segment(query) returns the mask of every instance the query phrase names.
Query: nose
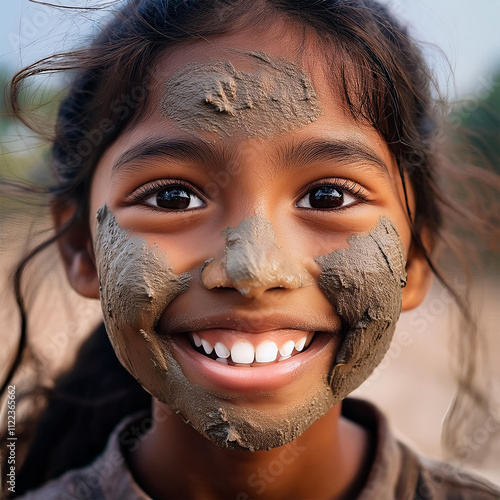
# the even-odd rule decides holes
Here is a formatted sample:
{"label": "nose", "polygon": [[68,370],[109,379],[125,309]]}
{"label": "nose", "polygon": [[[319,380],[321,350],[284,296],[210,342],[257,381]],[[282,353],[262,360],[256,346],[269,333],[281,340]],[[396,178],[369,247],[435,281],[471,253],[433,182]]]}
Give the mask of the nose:
{"label": "nose", "polygon": [[223,288],[232,288],[238,290],[245,298],[257,298],[268,290],[276,288],[284,288],[293,289],[312,284],[312,277],[300,264],[276,244],[276,236],[271,224],[268,220],[258,214],[242,221],[236,228],[227,228],[220,234],[226,238],[223,257],[206,260],[201,271],[201,283],[206,289]]}

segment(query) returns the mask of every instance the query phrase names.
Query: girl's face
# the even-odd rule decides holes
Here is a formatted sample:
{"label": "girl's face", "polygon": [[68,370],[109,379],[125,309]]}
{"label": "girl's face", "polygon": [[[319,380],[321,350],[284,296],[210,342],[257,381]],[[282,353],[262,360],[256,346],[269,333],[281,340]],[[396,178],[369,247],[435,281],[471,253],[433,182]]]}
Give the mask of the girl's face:
{"label": "girl's face", "polygon": [[[381,359],[388,346],[400,310],[405,261],[410,245],[410,234],[396,162],[377,131],[351,118],[329,76],[331,70],[314,35],[296,36],[295,30],[278,30],[273,34],[256,29],[175,46],[160,58],[152,74],[145,113],[108,148],[97,166],[91,187],[91,225],[106,326],[119,359],[150,393],[180,412],[195,428],[218,444],[254,449],[275,447],[293,439],[366,378]],[[410,278],[403,306],[412,307],[423,293],[421,280]],[[141,90],[134,96],[124,96],[120,104],[132,111]]]}

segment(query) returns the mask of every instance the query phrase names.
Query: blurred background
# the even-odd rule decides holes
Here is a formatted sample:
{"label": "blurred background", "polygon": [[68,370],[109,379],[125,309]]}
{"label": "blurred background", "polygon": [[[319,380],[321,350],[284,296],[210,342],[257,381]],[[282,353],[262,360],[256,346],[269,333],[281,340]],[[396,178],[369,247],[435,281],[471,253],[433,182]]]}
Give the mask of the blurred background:
{"label": "blurred background", "polygon": [[[450,113],[451,135],[462,125],[473,131],[471,142],[481,150],[493,168],[500,173],[500,39],[498,32],[500,0],[392,0],[387,3],[396,14],[412,26],[412,34],[422,42],[426,56],[437,76],[442,92],[454,103]],[[455,389],[450,345],[453,331],[461,327],[455,319],[451,296],[436,282],[427,299],[418,309],[402,315],[393,344],[382,364],[356,394],[377,403],[387,414],[399,437],[427,456],[440,459],[445,457],[440,446],[441,425]],[[3,95],[8,81],[17,70],[46,56],[82,45],[100,26],[112,1],[51,0],[55,5],[98,6],[103,10],[73,10],[32,3],[27,0],[2,3],[0,21],[0,87]],[[99,305],[94,301],[81,299],[69,289],[58,265],[57,257],[53,251],[44,255],[43,263],[29,270],[32,280],[40,280],[36,295],[27,290],[32,324],[37,326],[35,336],[29,341],[38,358],[33,369],[25,368],[20,378],[38,378],[41,369],[48,380],[72,361],[80,342],[99,320]],[[0,293],[2,333],[0,339],[0,375],[3,379],[18,338],[18,319],[9,281],[13,265],[23,252],[28,237],[33,241],[49,234],[50,222],[46,212],[20,193],[17,197],[0,197]],[[500,324],[498,259],[484,249],[479,250],[485,272],[475,280],[473,301],[490,359],[489,392],[494,403],[494,416],[500,416]],[[50,182],[44,161],[47,157],[47,145],[8,116],[2,99],[0,119],[0,174],[3,179]],[[470,454],[469,466],[500,485],[500,429],[486,430],[479,425],[463,445]],[[35,78],[29,93],[20,97],[38,108],[39,119],[49,125],[66,82],[64,76],[45,77],[38,82]],[[479,368],[486,371],[487,355]],[[455,283],[459,288],[463,283],[457,274]]]}

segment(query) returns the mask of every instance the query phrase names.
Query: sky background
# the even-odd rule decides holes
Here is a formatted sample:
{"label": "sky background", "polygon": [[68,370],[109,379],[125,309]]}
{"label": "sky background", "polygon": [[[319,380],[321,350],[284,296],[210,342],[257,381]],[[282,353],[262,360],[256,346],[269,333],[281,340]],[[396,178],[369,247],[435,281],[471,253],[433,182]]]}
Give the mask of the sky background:
{"label": "sky background", "polygon": [[[484,82],[490,81],[494,71],[500,69],[500,36],[497,31],[500,18],[500,0],[386,0],[387,4],[402,18],[414,27],[413,32],[419,40],[435,44],[444,51],[455,74],[456,88],[449,84],[449,71],[436,50],[428,50],[428,58],[438,73],[440,84],[448,89],[451,97],[471,95],[479,88],[484,88]],[[0,12],[0,60],[3,65],[16,69],[56,52],[81,45],[99,25],[102,14],[54,8],[32,3],[27,0],[4,0]],[[84,6],[89,5],[102,5],[110,2],[105,0],[46,0],[56,4]]]}

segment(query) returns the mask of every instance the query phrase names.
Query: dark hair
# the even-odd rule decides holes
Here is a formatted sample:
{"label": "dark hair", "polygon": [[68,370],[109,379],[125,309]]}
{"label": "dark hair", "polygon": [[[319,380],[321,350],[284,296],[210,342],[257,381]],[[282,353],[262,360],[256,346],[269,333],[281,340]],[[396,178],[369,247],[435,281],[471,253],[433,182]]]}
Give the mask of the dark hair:
{"label": "dark hair", "polygon": [[[11,106],[18,117],[27,122],[19,101],[20,90],[28,78],[37,74],[70,70],[74,76],[67,95],[60,107],[52,148],[52,164],[57,182],[46,191],[53,206],[75,206],[74,215],[60,232],[35,249],[20,263],[15,276],[16,295],[22,318],[22,333],[17,355],[3,387],[3,391],[19,366],[26,341],[26,318],[21,290],[21,277],[26,264],[40,251],[56,241],[72,225],[88,221],[89,190],[95,165],[105,150],[122,131],[142,115],[157,58],[165,49],[185,40],[210,37],[256,25],[269,26],[278,18],[295,27],[312,30],[320,35],[324,56],[332,68],[331,79],[355,119],[369,123],[382,135],[396,160],[405,194],[408,181],[413,188],[416,199],[416,209],[412,214],[406,196],[406,205],[412,228],[413,245],[424,254],[438,279],[450,290],[470,325],[472,320],[463,297],[456,293],[436,267],[421,240],[422,228],[426,230],[435,244],[446,237],[443,222],[454,213],[470,220],[472,215],[452,204],[442,189],[440,178],[448,163],[439,151],[438,122],[441,110],[431,75],[418,46],[386,8],[373,0],[264,0],[252,2],[241,0],[132,0],[114,14],[113,18],[88,48],[47,58],[26,68],[14,77],[11,88]],[[474,328],[463,330],[465,363],[458,381],[460,388],[455,404],[457,413],[466,398],[471,398],[478,407],[486,408],[488,403],[473,381],[477,337]],[[32,488],[76,463],[46,459],[44,472],[31,481],[26,477],[23,489]],[[85,428],[76,428],[64,430],[85,444]],[[117,420],[123,416],[123,407],[116,406],[112,420]],[[88,369],[83,362],[74,367],[73,374]],[[100,446],[92,446],[92,452],[83,455],[87,462]],[[97,342],[104,334],[100,330],[88,342]],[[57,456],[57,449],[44,450],[44,455]],[[107,370],[124,370],[117,362]]]}

